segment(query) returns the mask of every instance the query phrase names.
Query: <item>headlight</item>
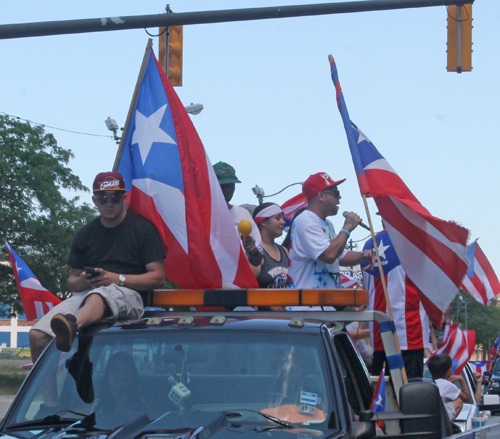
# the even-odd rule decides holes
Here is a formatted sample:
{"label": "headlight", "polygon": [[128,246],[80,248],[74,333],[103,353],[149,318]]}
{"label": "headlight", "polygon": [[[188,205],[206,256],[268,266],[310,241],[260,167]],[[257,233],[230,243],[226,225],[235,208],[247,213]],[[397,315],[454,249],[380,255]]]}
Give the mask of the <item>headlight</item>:
{"label": "headlight", "polygon": [[500,386],[500,382],[494,381],[492,383],[492,387],[498,387]]}

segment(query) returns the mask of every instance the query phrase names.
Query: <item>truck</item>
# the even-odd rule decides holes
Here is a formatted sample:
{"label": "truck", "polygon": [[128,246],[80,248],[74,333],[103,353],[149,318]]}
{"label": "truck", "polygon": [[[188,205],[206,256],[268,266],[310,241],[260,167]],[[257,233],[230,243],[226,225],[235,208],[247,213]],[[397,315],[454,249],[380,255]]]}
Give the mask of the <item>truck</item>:
{"label": "truck", "polygon": [[[403,370],[394,366],[386,386],[386,411],[377,413],[369,409],[374,390],[366,367],[346,332],[345,325],[352,321],[374,321],[389,329],[382,334],[388,358],[398,358],[391,323],[386,315],[377,311],[348,311],[349,307],[364,305],[368,299],[367,291],[360,289],[323,290],[256,290],[155,290],[154,297],[155,310],[149,311],[139,320],[94,325],[80,331],[70,352],[60,352],[52,342],[31,370],[0,425],[0,437],[35,439],[58,438],[135,438],[139,439],[166,438],[188,439],[269,437],[306,439],[339,438],[369,438],[381,435],[390,438],[443,438],[451,436],[453,432],[436,385],[430,382],[405,382]],[[500,425],[493,423],[452,437],[500,437]],[[307,311],[301,306],[335,306],[336,311]],[[286,306],[297,307],[287,311],[275,310]]]}

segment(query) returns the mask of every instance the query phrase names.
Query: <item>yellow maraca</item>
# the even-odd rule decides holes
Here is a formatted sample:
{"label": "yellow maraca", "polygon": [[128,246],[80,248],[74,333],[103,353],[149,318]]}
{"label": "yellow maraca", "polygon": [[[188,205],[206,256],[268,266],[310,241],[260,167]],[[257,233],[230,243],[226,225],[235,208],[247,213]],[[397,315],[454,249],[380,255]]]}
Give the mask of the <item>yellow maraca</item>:
{"label": "yellow maraca", "polygon": [[241,220],[238,225],[238,232],[246,239],[250,234],[252,230],[252,224],[247,220]]}

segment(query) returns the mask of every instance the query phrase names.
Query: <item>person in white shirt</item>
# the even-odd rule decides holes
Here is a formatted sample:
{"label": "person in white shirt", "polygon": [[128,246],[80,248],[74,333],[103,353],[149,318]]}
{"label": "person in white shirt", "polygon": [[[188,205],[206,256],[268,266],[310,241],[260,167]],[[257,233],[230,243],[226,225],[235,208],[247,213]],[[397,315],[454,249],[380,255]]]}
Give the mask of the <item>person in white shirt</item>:
{"label": "person in white shirt", "polygon": [[[462,409],[464,402],[469,403],[472,399],[466,383],[463,377],[459,375],[453,375],[452,360],[450,356],[446,354],[438,354],[429,358],[427,365],[429,371],[436,385],[438,386],[440,394],[448,414],[450,421],[454,421]],[[454,384],[457,383],[458,387]]]}
{"label": "person in white shirt", "polygon": [[224,162],[218,162],[213,167],[216,177],[217,177],[237,231],[240,221],[245,220],[249,221],[252,226],[252,230],[250,234],[247,238],[242,238],[242,244],[253,272],[257,277],[260,270],[260,266],[263,259],[263,255],[259,249],[262,245],[260,233],[250,213],[244,208],[230,204],[232,198],[235,190],[235,183],[242,183],[236,176],[235,170],[232,166]]}
{"label": "person in white shirt", "polygon": [[339,265],[348,266],[358,265],[363,261],[368,261],[373,265],[373,255],[371,249],[363,252],[346,251],[345,247],[351,232],[361,223],[362,219],[354,212],[350,212],[346,218],[343,226],[338,235],[336,233],[332,223],[326,218],[337,214],[341,197],[338,187],[346,179],[335,181],[326,173],[320,172],[310,176],[303,184],[302,190],[308,201],[308,208],[296,218],[292,224],[290,252],[290,264],[289,275],[293,283],[292,288],[341,288]]}

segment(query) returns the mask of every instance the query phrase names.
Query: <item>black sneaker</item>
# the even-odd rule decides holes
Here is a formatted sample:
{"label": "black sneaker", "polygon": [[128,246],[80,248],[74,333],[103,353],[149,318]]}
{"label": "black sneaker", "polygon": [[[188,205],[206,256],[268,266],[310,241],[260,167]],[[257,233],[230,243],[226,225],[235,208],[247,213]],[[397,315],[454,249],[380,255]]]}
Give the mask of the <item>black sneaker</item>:
{"label": "black sneaker", "polygon": [[77,328],[76,317],[71,314],[56,314],[51,320],[50,326],[56,337],[56,346],[60,351],[67,352],[71,350],[72,345],[77,333]]}
{"label": "black sneaker", "polygon": [[75,353],[71,358],[67,360],[66,365],[69,373],[75,381],[77,391],[82,400],[87,403],[92,403],[94,400],[94,391],[92,378],[93,370],[93,364],[89,358],[89,352],[94,338],[80,334],[78,350]]}

